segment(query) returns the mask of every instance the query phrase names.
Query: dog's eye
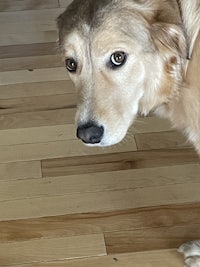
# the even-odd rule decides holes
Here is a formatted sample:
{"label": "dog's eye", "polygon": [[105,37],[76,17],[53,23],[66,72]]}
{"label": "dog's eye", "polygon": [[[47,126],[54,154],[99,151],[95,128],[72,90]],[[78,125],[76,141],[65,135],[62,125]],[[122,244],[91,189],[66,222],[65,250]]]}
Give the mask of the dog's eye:
{"label": "dog's eye", "polygon": [[77,69],[77,62],[72,58],[67,58],[69,59],[65,59],[65,65],[68,71],[71,72],[75,72]]}
{"label": "dog's eye", "polygon": [[118,52],[113,53],[110,58],[111,67],[114,68],[116,68],[122,66],[126,61],[126,57],[127,59],[126,53],[125,53],[121,51],[116,51]]}

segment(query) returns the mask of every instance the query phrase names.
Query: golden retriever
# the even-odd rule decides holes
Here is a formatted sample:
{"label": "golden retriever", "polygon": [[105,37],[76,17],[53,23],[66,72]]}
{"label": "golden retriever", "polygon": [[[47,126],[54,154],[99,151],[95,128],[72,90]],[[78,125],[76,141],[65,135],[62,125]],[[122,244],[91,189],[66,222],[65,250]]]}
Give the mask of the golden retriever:
{"label": "golden retriever", "polygon": [[[78,98],[76,118],[77,130],[77,137],[89,146],[108,146],[118,143],[123,139],[138,113],[146,115],[152,110],[158,115],[169,119],[174,127],[182,130],[193,144],[200,155],[200,72],[198,68],[200,59],[200,0],[74,0],[62,15],[58,16],[59,43],[68,72],[77,89]],[[186,253],[186,261],[189,266],[198,266],[200,251],[198,241],[193,246],[188,244],[181,247],[181,252]],[[191,252],[194,247],[196,252],[194,261],[189,257],[195,254]]]}

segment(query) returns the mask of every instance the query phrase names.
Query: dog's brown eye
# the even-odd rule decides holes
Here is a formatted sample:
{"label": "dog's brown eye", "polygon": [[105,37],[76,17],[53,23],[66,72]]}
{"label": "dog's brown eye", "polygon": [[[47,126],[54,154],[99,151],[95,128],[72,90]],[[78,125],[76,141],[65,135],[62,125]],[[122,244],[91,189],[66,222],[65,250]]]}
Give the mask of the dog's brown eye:
{"label": "dog's brown eye", "polygon": [[68,71],[71,72],[75,72],[77,69],[77,63],[74,59],[70,58],[66,59],[65,60],[65,65]]}
{"label": "dog's brown eye", "polygon": [[126,57],[127,59],[126,53],[125,53],[121,51],[116,51],[118,52],[113,53],[110,58],[111,66],[112,68],[116,68],[122,66],[126,61]]}

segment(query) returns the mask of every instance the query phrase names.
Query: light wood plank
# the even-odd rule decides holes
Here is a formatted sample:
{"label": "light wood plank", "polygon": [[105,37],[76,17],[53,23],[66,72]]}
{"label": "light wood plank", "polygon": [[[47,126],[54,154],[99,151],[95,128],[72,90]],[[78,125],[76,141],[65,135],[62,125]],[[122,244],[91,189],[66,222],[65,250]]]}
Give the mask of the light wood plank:
{"label": "light wood plank", "polygon": [[[57,104],[60,109],[54,110],[50,110],[55,105],[56,99],[60,98],[59,96],[55,96],[55,101],[52,97],[48,98],[54,103],[49,104],[49,110],[45,111],[39,111],[31,112],[29,105],[26,105],[26,109],[28,113],[21,112],[24,107],[24,104],[20,108],[19,101],[18,106],[20,113],[9,114],[2,110],[0,111],[7,114],[0,115],[0,129],[24,128],[29,127],[47,126],[56,125],[73,124],[75,116],[76,108],[62,108],[60,104],[63,102]],[[57,81],[55,82],[39,83],[27,84],[9,85],[5,86],[0,86],[0,91],[2,88],[2,100],[1,102],[10,107],[6,101],[5,103],[5,99],[12,99],[12,94],[18,98],[27,97],[38,96],[39,101],[35,105],[34,109],[37,110],[37,104],[42,102],[41,100],[45,101],[45,98],[40,96],[51,96],[57,92],[57,95],[66,94],[73,94],[74,92],[74,88],[71,81]],[[155,118],[153,123],[153,121],[150,116],[149,118],[141,118],[139,122],[136,122],[130,130],[128,137],[129,141],[134,138],[133,133],[138,133],[138,128],[141,133],[146,132],[154,132],[155,130],[160,131],[163,126],[163,130],[168,129],[168,123],[163,121]],[[73,97],[73,95],[70,96],[74,99],[74,105],[76,101],[75,93]],[[27,98],[24,102],[28,104],[31,100]],[[143,125],[141,128],[141,121]],[[40,90],[40,85],[41,87],[41,93]],[[37,98],[32,98],[33,100]],[[64,101],[64,106],[66,103]]]}
{"label": "light wood plank", "polygon": [[135,134],[148,133],[159,132],[170,131],[171,129],[171,125],[169,121],[155,116],[151,116],[147,117],[139,117],[133,124],[133,126]]}
{"label": "light wood plank", "polygon": [[[76,139],[74,124],[76,97],[74,88],[63,65],[61,58],[57,57],[58,49],[56,42],[57,36],[56,18],[72,0],[9,0],[0,2],[1,15],[0,20],[0,134],[0,266],[39,266],[44,267],[79,266],[84,267],[121,266],[126,267],[133,266],[144,267],[148,266],[175,267],[183,266],[183,259],[174,250],[160,251],[156,250],[178,247],[180,243],[193,239],[199,238],[200,205],[199,186],[200,161],[194,151],[177,132],[171,130],[168,122],[152,116],[138,119],[130,130],[126,139],[121,145],[106,149],[86,147]],[[108,251],[113,256],[101,256],[106,254],[104,235],[105,233]],[[138,250],[143,252],[126,254],[125,253]],[[144,250],[156,249],[153,253]]]}
{"label": "light wood plank", "polygon": [[[55,20],[56,19],[43,20],[43,18],[40,18],[40,19],[36,21],[37,20],[26,21],[26,25],[22,22],[13,22],[7,21],[3,24],[5,25],[0,25],[0,32],[4,34],[8,33],[11,34],[16,33],[20,33],[25,32],[23,33],[30,32],[38,32],[53,31],[57,30],[57,26]],[[15,14],[15,13],[16,12],[12,13]],[[2,12],[1,14],[3,14]]]}
{"label": "light wood plank", "polygon": [[22,220],[8,221],[4,221],[0,222],[0,243],[6,242],[23,241],[35,239],[39,237],[48,238],[61,237],[103,233],[130,230],[163,227],[186,225],[190,225],[191,223],[200,221],[200,204],[192,204],[159,206],[145,208],[124,210],[109,212],[97,212],[84,214],[64,215]]}
{"label": "light wood plank", "polygon": [[70,124],[74,124],[75,109],[59,109],[59,110],[37,111],[33,112],[17,113],[6,114],[0,115],[0,130],[7,129],[26,128],[30,127],[49,126],[59,125]]}
{"label": "light wood plank", "polygon": [[[80,141],[76,140],[68,140],[66,141],[50,142],[31,144],[14,145],[6,146],[1,146],[0,159],[0,163],[4,163],[22,161],[26,161],[46,159],[53,158],[70,156],[91,155],[102,154],[102,148],[96,147],[93,148],[87,147]],[[131,143],[126,143],[117,145],[112,147],[104,148],[103,151],[105,153],[109,153],[129,151],[135,151],[137,148],[134,140],[132,140]]]}
{"label": "light wood plank", "polygon": [[44,1],[36,0],[4,0],[0,2],[0,12],[16,11],[29,10],[42,9],[53,8],[57,8],[58,6],[58,0],[42,0]]}
{"label": "light wood plank", "polygon": [[73,124],[69,124],[67,125],[47,126],[41,127],[27,128],[23,129],[3,130],[0,131],[0,145],[4,146],[5,145],[27,144],[33,143],[50,142],[61,141],[73,139],[76,139],[75,134],[76,130]]}
{"label": "light wood plank", "polygon": [[0,164],[0,181],[7,181],[21,179],[34,178],[38,178],[42,177],[41,170],[41,163],[38,161],[34,161],[32,162],[23,162],[4,164]]}
{"label": "light wood plank", "polygon": [[138,149],[141,150],[159,149],[168,148],[183,147],[187,147],[190,145],[187,141],[186,137],[181,133],[176,131],[171,131],[167,132],[159,133],[154,133],[136,134],[135,137]]}
{"label": "light wood plank", "polygon": [[136,253],[122,254],[102,257],[94,258],[90,258],[78,260],[66,261],[60,261],[49,263],[44,263],[19,266],[17,267],[75,267],[113,267],[148,267],[153,267],[157,266],[166,267],[183,267],[183,261],[182,257],[178,254],[177,250],[160,250],[158,251],[152,251]]}
{"label": "light wood plank", "polygon": [[47,197],[31,199],[32,198],[26,199],[0,202],[0,220],[2,221],[22,219],[51,216],[54,216],[66,214],[87,213],[92,212],[105,212],[110,211],[154,206],[163,205],[191,203],[199,202],[200,200],[199,189],[200,183],[186,183],[184,184],[159,186],[146,188],[128,189],[122,190],[88,193],[67,195]]}
{"label": "light wood plank", "polygon": [[37,69],[33,71],[26,71],[26,70],[7,72],[1,72],[0,75],[0,84],[2,85],[11,84],[24,83],[37,82],[54,81],[65,80],[69,80],[69,77],[67,72],[65,68],[63,67],[58,67],[58,68],[38,69]]}
{"label": "light wood plank", "polygon": [[[76,130],[74,124],[64,124],[66,125],[45,126],[18,129],[0,130],[0,145],[8,145],[21,144],[36,143],[57,141],[72,140],[76,139]],[[0,114],[12,112],[10,113],[25,111],[25,110],[42,109],[48,108],[48,104],[52,108],[57,109],[61,107],[66,104],[67,105],[75,103],[74,95],[58,95],[51,98],[42,96],[28,99],[29,98],[20,98],[9,101],[4,101],[9,107],[9,109],[4,109],[2,113],[0,110]],[[141,121],[145,123],[142,127],[141,131],[148,132],[154,131],[154,128],[158,130],[164,130],[161,125],[165,125],[162,121],[156,119],[152,120],[152,118],[142,118]],[[137,128],[138,122],[129,130],[129,134],[134,137],[135,126]],[[12,106],[15,106],[14,110],[13,111]],[[0,106],[2,102],[0,99]],[[139,126],[142,124],[140,122]]]}
{"label": "light wood plank", "polygon": [[66,9],[63,8],[54,8],[50,9],[33,10],[21,11],[15,11],[13,16],[13,12],[2,12],[0,18],[0,24],[5,24],[5,22],[14,23],[20,23],[18,22],[24,23],[32,21],[50,21],[55,20],[56,17]]}
{"label": "light wood plank", "polygon": [[30,32],[22,33],[24,32],[19,33],[1,34],[0,45],[1,46],[13,45],[30,44],[39,43],[54,42],[57,40],[58,36],[58,35],[57,31],[48,31],[44,32]]}
{"label": "light wood plank", "polygon": [[25,83],[21,84],[1,85],[0,88],[1,95],[0,100],[5,99],[20,98],[38,96],[43,96],[69,94],[75,93],[75,89],[74,86],[71,81],[49,81],[51,82]]}
{"label": "light wood plank", "polygon": [[159,228],[139,229],[134,230],[130,231],[112,232],[105,233],[106,246],[108,254],[115,254],[131,252],[135,252],[161,249],[178,248],[182,244],[189,241],[194,240],[198,240],[200,237],[200,225],[196,222],[193,224],[189,224],[181,226],[163,227]]}
{"label": "light wood plank", "polygon": [[98,234],[96,235],[91,235],[77,236],[65,238],[43,239],[34,240],[34,241],[17,242],[0,244],[0,252],[1,266],[5,266],[19,264],[43,262],[50,261],[62,260],[77,258],[100,256],[106,255],[106,251],[105,247],[104,238],[102,234]]}
{"label": "light wood plank", "polygon": [[14,200],[16,199],[33,198],[62,195],[92,192],[103,192],[116,190],[145,188],[152,187],[174,185],[180,184],[195,183],[199,183],[200,164],[195,165],[177,166],[137,170],[131,170],[114,172],[89,174],[85,175],[81,175],[51,178],[33,179],[5,182],[0,182],[0,201]]}
{"label": "light wood plank", "polygon": [[0,71],[8,71],[27,70],[32,70],[46,68],[50,68],[63,67],[64,65],[59,56],[55,55],[49,55],[45,56],[25,57],[18,58],[0,59]]}

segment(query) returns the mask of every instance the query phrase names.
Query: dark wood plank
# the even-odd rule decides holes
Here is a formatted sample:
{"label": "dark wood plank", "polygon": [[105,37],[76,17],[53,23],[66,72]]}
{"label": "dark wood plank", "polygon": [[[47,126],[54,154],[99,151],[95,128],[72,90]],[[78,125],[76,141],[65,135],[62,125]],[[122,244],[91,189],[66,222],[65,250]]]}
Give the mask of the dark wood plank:
{"label": "dark wood plank", "polygon": [[62,95],[38,96],[19,98],[9,99],[3,100],[5,99],[0,100],[0,115],[6,114],[26,112],[42,111],[49,110],[70,109],[75,108],[76,104],[76,94],[66,94]]}
{"label": "dark wood plank", "polygon": [[[136,237],[136,233],[140,233],[139,237],[142,238],[146,236],[154,231],[157,233],[163,233],[163,239],[168,228],[165,227],[172,227],[183,226],[183,228],[191,225],[195,222],[200,222],[200,204],[196,203],[197,204],[160,206],[147,208],[108,212],[104,213],[96,213],[80,214],[51,217],[32,219],[0,222],[0,242],[24,241],[39,238],[50,238],[64,236],[68,236],[90,234],[105,233],[107,241],[107,245],[110,253],[118,252],[137,251],[137,245],[139,241],[136,242],[131,238]],[[141,242],[139,251],[143,246],[145,251],[148,247],[151,248],[151,241],[149,240],[144,242],[144,246]],[[124,249],[129,233],[132,244],[130,244],[130,249]],[[117,236],[123,240],[117,243]],[[184,232],[179,232],[180,236],[184,237]],[[196,239],[198,236],[198,232],[196,232]]]}
{"label": "dark wood plank", "polygon": [[[105,238],[107,250],[108,254],[124,253],[135,252],[157,250],[176,248],[181,247],[179,246],[185,242],[188,242],[192,240],[200,239],[200,223],[199,218],[197,221],[193,221],[193,224],[188,224],[176,226],[155,228],[139,229],[130,231],[126,231],[114,232],[105,233]],[[149,221],[149,216],[145,218]]]}
{"label": "dark wood plank", "polygon": [[51,56],[42,56],[14,58],[4,59],[0,59],[0,71],[7,71],[26,70],[33,71],[34,69],[51,68],[60,67],[64,65],[59,56],[53,55],[49,55]]}
{"label": "dark wood plank", "polygon": [[183,136],[183,134],[177,131],[170,131],[166,132],[156,133],[152,133],[136,134],[135,137],[136,142],[139,150],[144,150],[159,149],[168,148],[187,147],[189,146],[189,143],[187,141],[185,136]]}
{"label": "dark wood plank", "polygon": [[0,3],[0,12],[20,11],[27,10],[33,10],[42,9],[55,8],[59,7],[59,5],[58,0],[42,0],[44,1],[38,0],[1,0]]}
{"label": "dark wood plank", "polygon": [[75,174],[79,174],[111,171],[133,169],[145,168],[154,167],[158,167],[183,164],[196,163],[200,163],[199,159],[194,150],[189,148],[183,149],[168,149],[131,152],[119,153],[112,154],[91,156],[62,158],[58,159],[44,160],[42,162],[42,170],[43,176],[50,177],[61,176]]}
{"label": "dark wood plank", "polygon": [[183,267],[183,260],[181,255],[177,251],[177,249],[170,250],[164,250],[148,251],[137,253],[131,253],[112,255],[97,257],[93,257],[81,259],[70,260],[62,260],[51,262],[34,263],[30,264],[20,265],[20,267],[117,267],[148,267],[153,267],[157,266],[166,267]]}
{"label": "dark wood plank", "polygon": [[16,45],[0,46],[0,59],[13,58],[14,58],[33,56],[53,55],[54,55],[58,53],[57,44],[53,42],[49,42],[51,43],[46,43],[28,44]]}

